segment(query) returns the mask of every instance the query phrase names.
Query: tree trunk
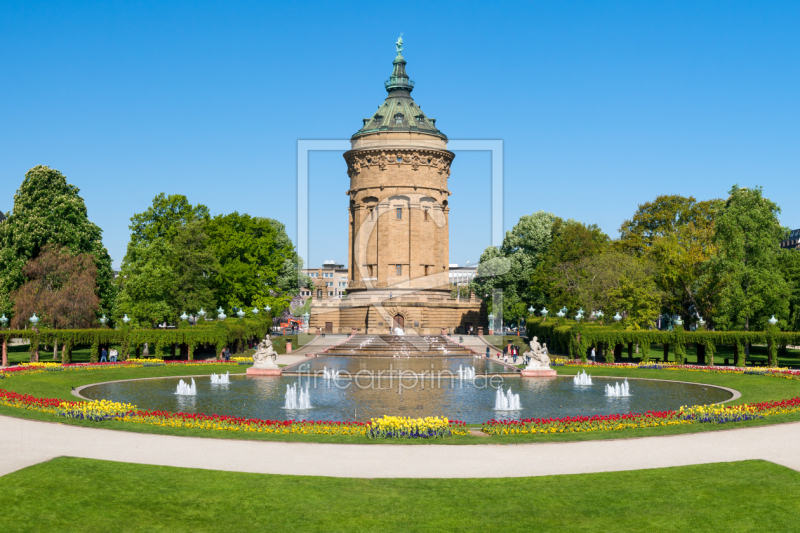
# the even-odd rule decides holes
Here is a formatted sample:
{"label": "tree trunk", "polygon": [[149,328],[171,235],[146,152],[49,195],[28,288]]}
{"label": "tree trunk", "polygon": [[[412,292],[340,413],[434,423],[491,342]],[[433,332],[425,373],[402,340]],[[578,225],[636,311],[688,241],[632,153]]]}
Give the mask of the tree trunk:
{"label": "tree trunk", "polygon": [[7,338],[3,337],[2,352],[2,361],[1,365],[4,367],[8,367],[8,359],[7,342]]}
{"label": "tree trunk", "polygon": [[53,360],[55,361],[59,360],[58,349],[58,341],[56,340],[55,339],[54,343]]}
{"label": "tree trunk", "polygon": [[664,363],[668,362],[669,358],[669,344],[663,344],[663,361]]}

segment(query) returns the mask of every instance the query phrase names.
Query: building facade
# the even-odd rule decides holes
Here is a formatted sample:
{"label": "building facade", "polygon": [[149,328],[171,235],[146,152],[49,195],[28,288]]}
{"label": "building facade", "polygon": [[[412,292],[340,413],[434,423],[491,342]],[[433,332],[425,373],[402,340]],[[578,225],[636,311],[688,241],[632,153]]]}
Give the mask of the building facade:
{"label": "building facade", "polygon": [[372,116],[364,118],[362,128],[351,137],[351,149],[344,154],[350,181],[348,191],[348,281],[347,296],[336,301],[313,300],[311,326],[335,332],[388,333],[396,329],[423,334],[483,326],[486,314],[479,299],[451,299],[449,284],[449,189],[450,167],[455,155],[447,149],[447,137],[436,127],[436,119],[428,117],[411,97],[414,84],[408,77],[399,39],[391,77],[384,83],[388,96]]}
{"label": "building facade", "polygon": [[335,299],[343,297],[346,293],[348,286],[348,268],[333,261],[325,261],[321,268],[312,268],[302,269],[302,272],[310,277],[313,281],[314,287],[301,289],[300,294],[303,304],[309,298],[313,296],[319,299],[326,298]]}
{"label": "building facade", "polygon": [[781,248],[790,249],[800,250],[800,229],[797,229],[790,232],[788,238],[781,242]]}

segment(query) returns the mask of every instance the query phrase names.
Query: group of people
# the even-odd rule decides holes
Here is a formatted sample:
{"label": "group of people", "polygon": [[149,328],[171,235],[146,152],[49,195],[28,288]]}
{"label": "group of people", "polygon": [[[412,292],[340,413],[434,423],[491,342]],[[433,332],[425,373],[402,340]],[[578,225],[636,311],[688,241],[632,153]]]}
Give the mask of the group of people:
{"label": "group of people", "polygon": [[104,346],[101,351],[101,355],[100,362],[117,362],[118,352],[115,348],[111,348],[110,353]]}
{"label": "group of people", "polygon": [[[519,347],[513,344],[509,343],[503,350],[502,355],[499,351],[496,355],[496,359],[503,359],[506,364],[509,362],[509,357],[511,357],[513,363],[516,363],[519,356]],[[486,357],[491,359],[491,349],[487,345],[486,350]]]}

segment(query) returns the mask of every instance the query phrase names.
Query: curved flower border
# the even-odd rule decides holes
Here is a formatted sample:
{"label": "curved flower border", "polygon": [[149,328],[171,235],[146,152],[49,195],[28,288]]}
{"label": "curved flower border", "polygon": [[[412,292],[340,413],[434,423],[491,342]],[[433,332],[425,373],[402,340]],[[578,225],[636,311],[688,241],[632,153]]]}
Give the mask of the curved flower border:
{"label": "curved flower border", "polygon": [[[75,401],[36,397],[0,389],[0,405],[51,413],[57,416],[94,421],[113,420],[166,427],[252,432],[274,434],[337,435],[363,436],[374,439],[397,438],[442,438],[454,435],[469,435],[466,423],[441,417],[411,418],[386,416],[369,422],[269,420],[179,412],[140,410],[134,405],[105,400]],[[800,411],[800,396],[791,399],[730,406],[717,405],[682,407],[678,410],[658,411],[625,414],[513,420],[491,420],[482,425],[483,432],[490,435],[573,433],[706,423],[718,424],[751,420],[773,415]],[[116,363],[80,363],[76,364],[38,363],[26,364],[0,371],[0,379],[56,371],[101,370],[111,368],[137,368],[155,366],[170,366],[239,365],[239,361],[225,362],[133,360]],[[605,367],[678,370],[700,372],[750,374],[800,380],[800,372],[783,368],[765,368],[709,367],[696,365],[611,363],[578,363],[557,358],[551,365],[586,368]]]}

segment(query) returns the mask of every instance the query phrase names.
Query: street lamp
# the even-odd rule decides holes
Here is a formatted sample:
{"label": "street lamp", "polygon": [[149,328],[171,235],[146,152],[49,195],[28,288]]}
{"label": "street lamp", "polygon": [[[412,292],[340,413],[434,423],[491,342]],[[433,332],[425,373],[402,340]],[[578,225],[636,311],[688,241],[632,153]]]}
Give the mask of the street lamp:
{"label": "street lamp", "polygon": [[271,308],[268,304],[264,309],[265,312],[269,313],[271,310]]}
{"label": "street lamp", "polygon": [[615,316],[612,318],[618,323],[622,318],[622,316],[621,316],[618,311]]}
{"label": "street lamp", "polygon": [[564,308],[562,308],[556,315],[560,318],[564,318],[566,314],[564,310]]}
{"label": "street lamp", "polygon": [[123,323],[127,325],[130,321],[130,318],[129,318],[126,313],[122,319]]}
{"label": "street lamp", "polygon": [[35,312],[32,317],[29,319],[33,326],[33,327],[37,327],[36,326],[40,320],[40,318],[36,316]]}
{"label": "street lamp", "polygon": [[604,315],[602,311],[603,310],[598,310],[595,314],[595,315],[598,320],[602,320],[602,319]]}
{"label": "street lamp", "polygon": [[189,318],[184,311],[180,317],[179,317],[182,321],[186,321]]}
{"label": "street lamp", "polygon": [[674,322],[676,326],[681,326],[683,325],[683,321],[679,316]]}
{"label": "street lamp", "polygon": [[583,309],[581,307],[577,313],[582,316],[584,313]]}
{"label": "street lamp", "polygon": [[240,319],[244,317],[245,313],[242,309],[239,309],[236,314]]}
{"label": "street lamp", "polygon": [[227,317],[224,313],[224,311],[222,307],[220,306],[218,310],[218,315],[217,315],[219,320],[224,321]]}
{"label": "street lamp", "polygon": [[546,318],[549,313],[549,312],[546,307],[543,307],[543,309],[541,311],[542,316]]}
{"label": "street lamp", "polygon": [[207,314],[208,313],[204,311],[202,307],[198,313],[198,316],[202,319],[204,319]]}
{"label": "street lamp", "polygon": [[106,317],[104,313],[103,315],[99,320],[99,321],[104,327],[107,323],[108,319]]}
{"label": "street lamp", "polygon": [[706,321],[700,316],[698,316],[699,320],[698,322],[699,326],[703,327],[705,325]]}
{"label": "street lamp", "polygon": [[8,322],[8,318],[3,314],[1,318],[0,316],[0,325],[5,328]]}
{"label": "street lamp", "polygon": [[778,318],[777,320],[773,314],[771,318],[767,321],[773,326],[777,324],[778,320]]}
{"label": "street lamp", "polygon": [[580,321],[583,317],[583,315],[581,314],[577,314],[575,317],[576,322],[580,322]]}
{"label": "street lamp", "polygon": [[260,310],[256,307],[254,307],[252,311],[253,315],[258,315],[259,311]]}

